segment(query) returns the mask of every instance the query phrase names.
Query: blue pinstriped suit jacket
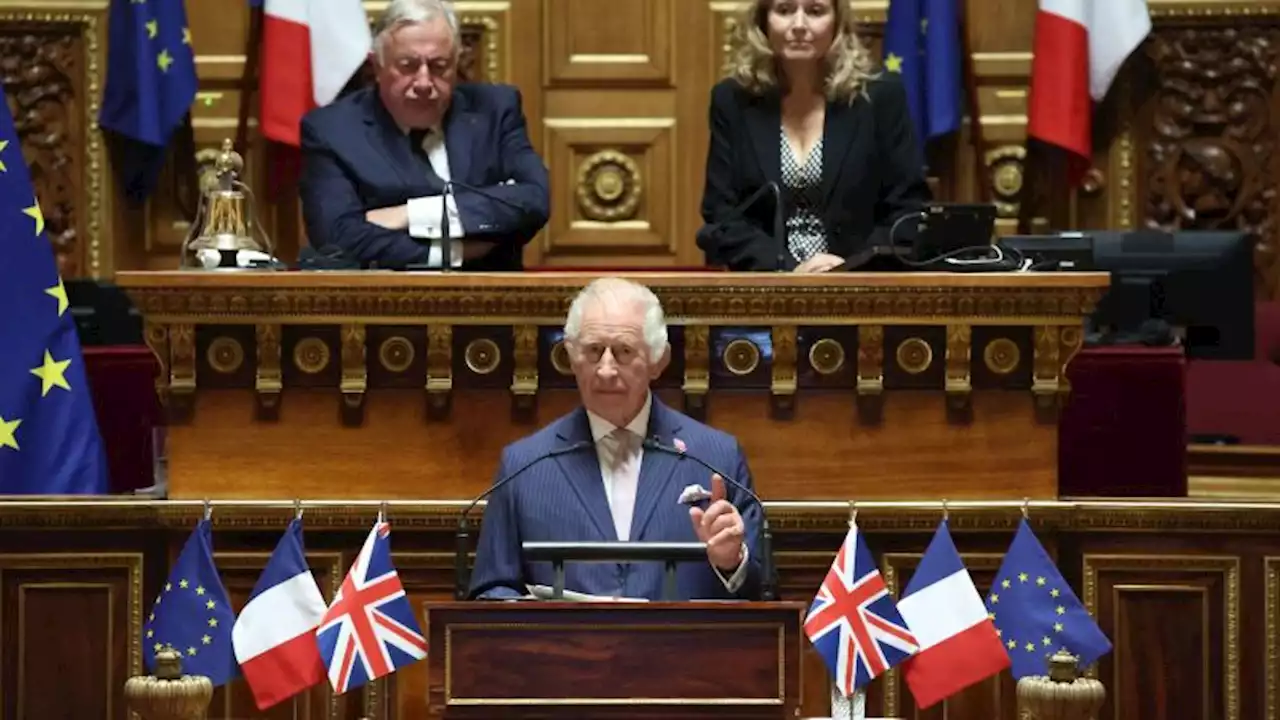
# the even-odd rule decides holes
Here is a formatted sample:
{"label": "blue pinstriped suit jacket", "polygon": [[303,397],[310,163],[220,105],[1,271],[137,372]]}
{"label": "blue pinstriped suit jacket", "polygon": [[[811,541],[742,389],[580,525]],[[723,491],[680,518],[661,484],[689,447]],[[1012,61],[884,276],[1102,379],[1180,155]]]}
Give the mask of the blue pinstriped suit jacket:
{"label": "blue pinstriped suit jacket", "polygon": [[[594,447],[541,461],[489,497],[483,520],[469,596],[494,599],[527,595],[526,584],[553,585],[551,564],[524,562],[521,556],[522,541],[618,541]],[[647,450],[643,454],[630,535],[632,541],[697,542],[687,506],[678,502],[682,489],[694,483],[710,489],[710,474],[693,460]],[[747,461],[736,439],[665,406],[654,396],[647,433],[669,447],[677,437],[694,454],[752,488]],[[709,563],[683,563],[677,567],[679,599],[758,599],[760,590],[759,548],[760,508],[740,491],[727,484],[726,494],[744,518],[750,563],[746,580],[735,594],[730,594]],[[566,589],[590,594],[661,599],[663,563],[646,563],[566,563]],[[580,408],[504,449],[497,477],[501,477],[539,455],[592,437],[585,409]]]}

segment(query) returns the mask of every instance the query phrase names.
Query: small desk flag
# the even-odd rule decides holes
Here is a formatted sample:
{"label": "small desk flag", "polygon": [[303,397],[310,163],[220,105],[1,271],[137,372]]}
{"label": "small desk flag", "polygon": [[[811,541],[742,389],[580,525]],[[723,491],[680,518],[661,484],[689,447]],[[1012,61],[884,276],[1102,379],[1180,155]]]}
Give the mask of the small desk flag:
{"label": "small desk flag", "polygon": [[120,148],[112,159],[127,193],[134,198],[146,198],[155,189],[171,137],[183,123],[195,99],[198,84],[184,0],[112,0],[108,24],[108,58],[106,83],[98,125],[115,133]]}
{"label": "small desk flag", "polygon": [[868,548],[855,525],[851,526],[812,604],[803,625],[806,634],[833,674],[835,687],[848,698],[890,668],[900,663],[918,650],[916,639],[907,627],[894,602]]}
{"label": "small desk flag", "polygon": [[156,653],[168,646],[182,653],[182,669],[185,674],[207,676],[215,688],[235,678],[239,671],[234,657],[231,634],[235,618],[212,557],[211,522],[202,518],[187,540],[145,622],[143,645],[145,663],[148,671],[155,672]]}
{"label": "small desk flag", "polygon": [[1028,525],[1023,519],[994,581],[986,605],[1012,662],[1014,680],[1027,676],[1048,674],[1048,658],[1062,648],[1078,657],[1080,668],[1086,667],[1111,650],[1111,643],[1070,588]]}
{"label": "small desk flag", "polygon": [[320,651],[328,669],[328,676],[335,693],[342,694],[427,657],[427,645],[414,616],[414,612],[391,561],[390,524],[380,521],[373,526],[353,564],[322,620],[317,635]]}
{"label": "small desk flag", "polygon": [[920,645],[920,652],[907,659],[903,666],[904,678],[915,699],[917,708],[925,709],[1009,667],[1010,662],[981,598],[950,536],[947,521],[943,519],[898,603],[898,608]]}
{"label": "small desk flag", "polygon": [[3,88],[0,88],[0,349],[0,494],[100,494],[108,492],[107,466],[85,370],[81,347],[53,250],[45,231],[45,220],[35,193]]}
{"label": "small desk flag", "polygon": [[905,89],[917,139],[923,146],[927,140],[959,131],[961,121],[962,59],[957,0],[890,0],[884,34],[884,67],[888,72],[899,74]]}
{"label": "small desk flag", "polygon": [[315,631],[326,610],[326,605],[305,558],[302,520],[294,518],[281,538],[246,603],[235,620],[232,636],[236,656],[259,710],[265,710],[321,682],[325,677],[325,669],[316,640]]}

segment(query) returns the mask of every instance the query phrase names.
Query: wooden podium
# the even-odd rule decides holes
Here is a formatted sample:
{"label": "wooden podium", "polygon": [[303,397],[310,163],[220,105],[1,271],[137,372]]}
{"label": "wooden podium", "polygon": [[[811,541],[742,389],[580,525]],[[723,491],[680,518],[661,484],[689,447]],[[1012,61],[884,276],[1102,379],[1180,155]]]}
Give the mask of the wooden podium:
{"label": "wooden podium", "polygon": [[799,603],[691,602],[659,603],[636,602],[568,603],[527,601],[449,603],[428,605],[429,647],[429,715],[434,718],[494,719],[573,718],[578,720],[734,718],[738,720],[797,718],[800,704],[803,605]]}
{"label": "wooden podium", "polygon": [[[596,276],[590,273],[202,272],[122,272],[116,277],[145,318],[146,339],[163,365],[156,389],[167,410],[169,493],[173,499],[339,499],[455,501],[477,495],[490,483],[503,447],[576,407],[580,402],[561,335],[565,313],[574,293]],[[660,296],[670,328],[671,362],[653,387],[662,401],[740,439],[762,496],[792,500],[1057,498],[1057,412],[1070,392],[1064,369],[1081,346],[1083,321],[1109,283],[1106,273],[848,273],[825,275],[690,272],[629,274]]]}

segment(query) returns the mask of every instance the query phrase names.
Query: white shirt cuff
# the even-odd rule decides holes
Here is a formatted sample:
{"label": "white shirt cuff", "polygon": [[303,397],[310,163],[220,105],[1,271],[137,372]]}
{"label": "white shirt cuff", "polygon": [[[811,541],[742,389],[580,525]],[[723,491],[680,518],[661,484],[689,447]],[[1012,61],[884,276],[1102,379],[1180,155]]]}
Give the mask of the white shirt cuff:
{"label": "white shirt cuff", "polygon": [[[436,195],[409,199],[407,203],[407,212],[410,237],[439,240],[442,236],[442,195]],[[454,195],[450,194],[448,198],[449,234],[451,239],[464,238],[464,232]],[[455,252],[455,258],[460,255]]]}
{"label": "white shirt cuff", "polygon": [[745,581],[747,574],[749,562],[749,547],[744,543],[742,546],[742,559],[734,573],[727,579],[718,567],[712,566],[713,570],[720,579],[730,593],[736,593],[741,587]]}

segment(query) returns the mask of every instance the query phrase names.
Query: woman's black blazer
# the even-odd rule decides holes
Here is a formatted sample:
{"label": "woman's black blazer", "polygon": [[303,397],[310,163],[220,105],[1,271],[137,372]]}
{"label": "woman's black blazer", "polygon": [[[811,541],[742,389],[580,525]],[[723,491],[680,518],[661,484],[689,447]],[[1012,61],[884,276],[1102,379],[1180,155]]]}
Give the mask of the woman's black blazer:
{"label": "woman's black blazer", "polygon": [[[874,244],[887,244],[889,227],[904,213],[915,210],[932,198],[924,174],[922,155],[909,113],[905,91],[896,76],[885,74],[867,84],[865,93],[852,102],[828,102],[825,116],[821,215],[828,235],[829,253],[847,258]],[[793,206],[780,172],[781,95],[776,89],[757,97],[730,78],[712,88],[710,112],[710,139],[701,211],[705,224],[698,234],[697,243],[704,252],[707,263],[739,271],[777,271],[779,250],[773,234],[774,204],[767,194],[740,214],[737,206],[769,181],[778,183],[787,215]],[[794,269],[794,259],[789,251],[783,252],[785,269]]]}

